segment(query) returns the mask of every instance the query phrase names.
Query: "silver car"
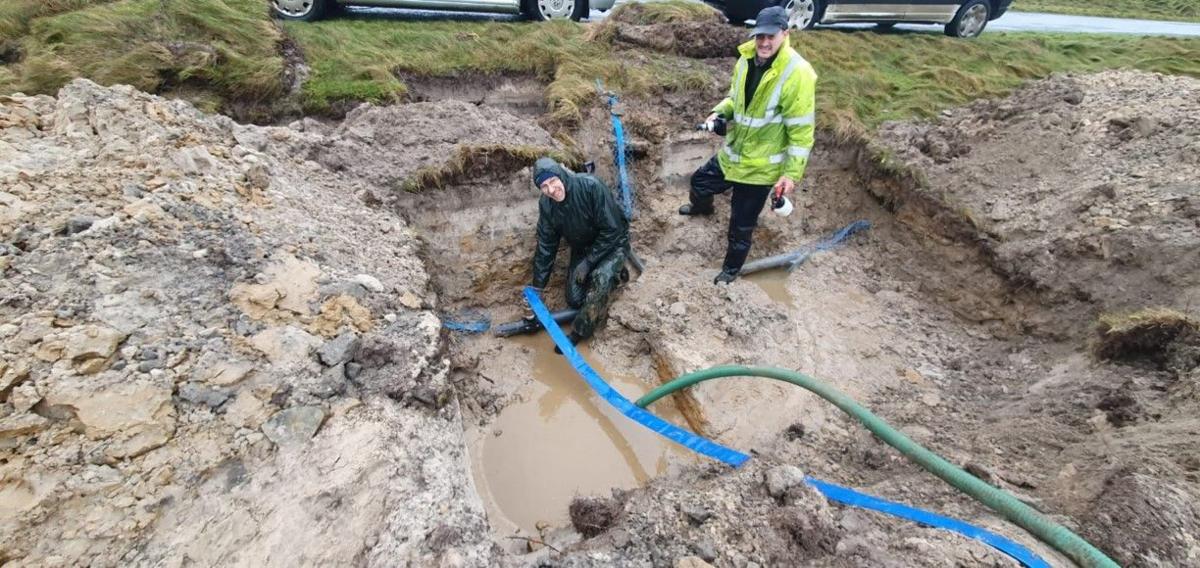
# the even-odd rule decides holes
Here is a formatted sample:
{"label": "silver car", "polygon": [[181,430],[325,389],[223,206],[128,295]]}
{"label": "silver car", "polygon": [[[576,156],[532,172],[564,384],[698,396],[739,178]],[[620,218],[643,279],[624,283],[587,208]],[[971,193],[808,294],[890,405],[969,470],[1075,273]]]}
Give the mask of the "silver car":
{"label": "silver car", "polygon": [[569,19],[578,21],[587,15],[590,10],[609,11],[616,0],[271,0],[272,11],[281,19],[313,21],[334,13],[343,6],[367,6],[438,10],[520,14],[534,20]]}
{"label": "silver car", "polygon": [[788,10],[791,27],[799,30],[810,29],[818,24],[861,23],[874,23],[885,29],[899,23],[942,24],[947,35],[964,38],[976,37],[983,31],[988,22],[1000,17],[1008,10],[1014,0],[703,0],[722,10],[731,22],[738,23],[754,18],[762,8],[778,5]]}

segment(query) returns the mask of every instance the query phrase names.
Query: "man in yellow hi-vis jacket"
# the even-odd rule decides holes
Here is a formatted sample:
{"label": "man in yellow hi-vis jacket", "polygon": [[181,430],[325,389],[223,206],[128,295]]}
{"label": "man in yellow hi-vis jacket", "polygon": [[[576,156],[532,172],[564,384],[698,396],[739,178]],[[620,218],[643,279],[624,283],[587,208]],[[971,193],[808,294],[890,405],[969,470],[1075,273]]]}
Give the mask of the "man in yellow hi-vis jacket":
{"label": "man in yellow hi-vis jacket", "polygon": [[689,202],[678,209],[681,215],[707,215],[714,212],[713,196],[732,189],[728,244],[723,266],[713,283],[727,283],[736,279],[749,253],[753,231],[768,196],[781,197],[792,193],[804,173],[813,143],[816,74],[811,65],[790,46],[788,36],[788,17],[784,8],[773,6],[761,10],[752,33],[754,40],[741,45],[728,97],[715,107],[707,120],[710,125],[719,118],[727,122],[724,148],[691,176]]}

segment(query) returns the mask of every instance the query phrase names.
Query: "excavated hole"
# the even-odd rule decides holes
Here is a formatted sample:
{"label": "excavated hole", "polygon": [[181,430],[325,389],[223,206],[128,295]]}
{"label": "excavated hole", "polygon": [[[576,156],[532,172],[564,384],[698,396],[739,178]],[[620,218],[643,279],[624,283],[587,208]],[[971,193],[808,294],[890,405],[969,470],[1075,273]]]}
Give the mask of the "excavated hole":
{"label": "excavated hole", "polygon": [[[468,418],[468,437],[477,488],[487,506],[494,533],[507,549],[523,552],[526,543],[506,536],[542,537],[568,524],[568,506],[573,497],[605,496],[613,489],[635,487],[697,458],[619,415],[591,392],[553,347],[546,334],[514,338],[455,334],[451,338],[457,386]],[[581,350],[590,363],[621,392],[632,399],[696,364],[671,343],[673,335],[721,328],[724,320],[682,323],[696,298],[713,296],[711,278],[724,251],[728,196],[717,201],[720,214],[702,220],[681,220],[673,211],[686,196],[688,175],[714,151],[713,139],[685,133],[635,165],[639,191],[634,246],[649,265],[649,272],[618,295],[608,326]],[[771,271],[747,278],[759,292],[740,287],[731,316],[759,318],[763,325],[745,322],[725,329],[727,341],[701,335],[685,348],[703,361],[775,364],[801,368],[801,361],[776,357],[770,333],[783,338],[805,323],[810,304],[799,304],[810,284],[823,278],[841,278],[870,294],[880,280],[891,282],[939,272],[923,265],[942,264],[941,254],[897,256],[892,241],[913,249],[954,248],[959,245],[930,245],[928,235],[915,234],[862,188],[852,151],[828,150],[826,162],[811,169],[808,180],[822,194],[798,194],[799,215],[785,220],[764,213],[755,241],[754,258],[789,251],[860,218],[869,219],[875,227],[843,252],[827,253],[797,272]],[[521,287],[529,281],[537,198],[527,169],[509,174],[500,173],[402,197],[399,207],[419,231],[440,307],[447,319],[472,319],[487,314],[492,325],[515,320],[521,314]],[[678,395],[655,405],[653,412],[687,429],[719,438],[733,447],[748,448],[794,425],[818,433],[830,420],[821,403],[796,392],[746,379],[735,379],[714,390]],[[968,310],[986,298],[994,281],[970,277],[979,267],[964,266],[960,279],[918,284]],[[545,298],[552,309],[561,308],[565,246]],[[818,290],[817,295],[843,299],[830,308],[855,311],[856,291]],[[636,322],[638,306],[651,303],[666,317]],[[757,409],[752,420],[730,419],[765,397],[777,403]],[[853,382],[845,390],[871,389]]]}
{"label": "excavated hole", "polygon": [[[614,489],[630,489],[668,472],[673,465],[693,462],[693,457],[680,447],[630,421],[599,399],[563,358],[553,352],[553,345],[546,333],[502,339],[488,334],[454,336],[452,343],[458,386],[464,397],[468,426],[467,435],[476,486],[487,508],[494,532],[504,546],[522,553],[527,541],[505,539],[508,535],[542,537],[548,529],[569,526],[568,507],[576,496],[606,496]],[[519,318],[522,305],[519,290],[528,282],[536,219],[537,196],[526,169],[497,179],[481,179],[409,196],[399,205],[419,232],[439,303],[447,319],[469,319],[487,314],[493,325]],[[583,345],[580,351],[593,367],[627,398],[635,399],[654,386],[640,377],[653,377],[649,365],[624,362],[617,368],[608,367],[609,357]],[[553,308],[565,307],[561,291],[566,249],[563,245],[556,273],[544,300]],[[662,417],[686,428],[688,422],[668,403],[654,409]]]}

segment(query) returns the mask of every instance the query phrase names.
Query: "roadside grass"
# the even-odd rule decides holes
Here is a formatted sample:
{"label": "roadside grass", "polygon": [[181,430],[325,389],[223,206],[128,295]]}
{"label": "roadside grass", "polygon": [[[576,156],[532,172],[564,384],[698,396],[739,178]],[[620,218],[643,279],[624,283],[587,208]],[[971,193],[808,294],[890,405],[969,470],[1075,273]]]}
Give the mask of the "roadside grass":
{"label": "roadside grass", "polygon": [[[310,113],[328,112],[338,103],[360,101],[385,103],[405,100],[408,90],[403,77],[426,76],[458,77],[467,82],[489,74],[533,74],[547,85],[545,93],[554,123],[567,126],[580,119],[585,106],[598,103],[595,79],[626,97],[649,98],[672,91],[697,92],[718,89],[729,80],[724,69],[714,76],[710,62],[616,45],[601,25],[580,25],[569,22],[511,23],[444,21],[398,21],[349,17],[314,23],[272,22],[260,0],[122,0],[30,19],[21,42],[24,58],[0,67],[0,92],[51,93],[73,77],[87,77],[104,84],[126,83],[151,92],[177,94],[203,103],[207,111],[248,100],[278,105],[284,98],[282,45],[286,34],[300,49],[311,72],[296,100]],[[1064,34],[990,33],[969,42],[931,33],[827,30],[794,34],[794,44],[819,72],[819,125],[844,137],[863,135],[884,120],[924,117],[977,98],[1003,95],[1026,81],[1059,72],[1086,72],[1112,68],[1130,68],[1200,77],[1200,40]],[[688,21],[713,22],[714,10],[697,3],[666,2],[623,6],[608,17],[611,22],[674,23]],[[704,109],[717,101],[696,101]],[[731,68],[732,58],[718,66]]]}
{"label": "roadside grass", "polygon": [[927,33],[879,33],[865,31],[824,31],[794,35],[793,45],[813,64],[819,74],[818,93],[819,125],[845,135],[870,129],[887,120],[932,116],[941,110],[976,99],[1004,95],[1028,80],[1045,77],[1057,72],[1088,72],[1117,68],[1127,68],[1200,77],[1200,39],[1145,38],[1070,34],[1037,34],[1031,33],[987,34],[969,42]]}
{"label": "roadside grass", "polygon": [[96,4],[109,2],[113,0],[5,0],[0,5],[0,51],[6,42],[17,40],[27,32],[29,23],[32,19],[76,10]]}
{"label": "roadside grass", "polygon": [[265,4],[256,0],[126,0],[92,6],[30,21],[26,35],[20,39],[24,57],[0,74],[0,87],[4,92],[51,93],[74,77],[87,77],[104,84],[125,83],[150,92],[164,92],[174,88],[210,91],[223,100],[261,100],[281,94],[283,63],[277,46],[283,36],[267,16]]}
{"label": "roadside grass", "polygon": [[1011,9],[1022,11],[1112,17],[1179,21],[1200,22],[1200,1],[1194,0],[1016,0]]}
{"label": "roadside grass", "polygon": [[709,80],[707,68],[699,62],[650,52],[631,58],[614,52],[608,44],[590,40],[587,27],[568,22],[541,23],[403,22],[357,19],[341,19],[310,24],[289,22],[284,28],[303,50],[314,72],[305,87],[305,108],[318,113],[340,99],[361,99],[377,101],[402,100],[408,88],[399,77],[406,75],[455,77],[485,74],[532,74],[547,83],[546,97],[554,119],[562,121],[578,120],[581,107],[596,98],[595,79],[603,80],[607,87],[631,95],[649,95],[666,91],[702,88]]}

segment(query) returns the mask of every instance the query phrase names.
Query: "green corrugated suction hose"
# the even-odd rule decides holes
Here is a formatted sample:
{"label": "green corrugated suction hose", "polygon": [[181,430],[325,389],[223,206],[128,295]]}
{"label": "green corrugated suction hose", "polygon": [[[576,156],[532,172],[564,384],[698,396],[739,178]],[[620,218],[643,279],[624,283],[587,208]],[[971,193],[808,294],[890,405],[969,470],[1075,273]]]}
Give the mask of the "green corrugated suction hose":
{"label": "green corrugated suction hose", "polygon": [[822,397],[859,421],[878,437],[930,472],[989,507],[1028,531],[1041,540],[1085,567],[1118,567],[1119,565],[1095,547],[1064,527],[1050,520],[1009,494],[982,481],[911,440],[845,394],[804,374],[784,369],[764,367],[720,366],[683,375],[653,390],[638,400],[635,405],[643,408],[665,396],[707,380],[738,376],[751,376],[775,379],[802,387]]}

